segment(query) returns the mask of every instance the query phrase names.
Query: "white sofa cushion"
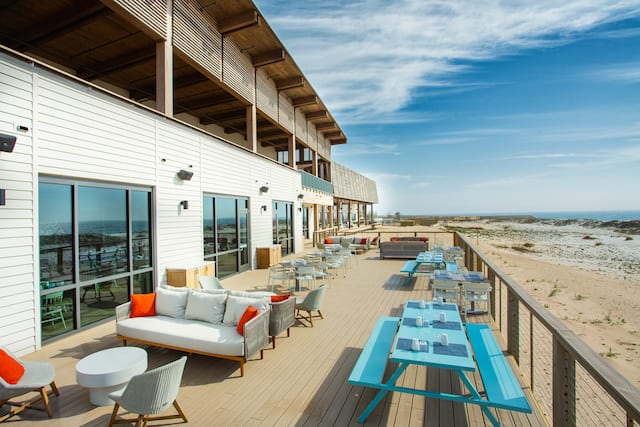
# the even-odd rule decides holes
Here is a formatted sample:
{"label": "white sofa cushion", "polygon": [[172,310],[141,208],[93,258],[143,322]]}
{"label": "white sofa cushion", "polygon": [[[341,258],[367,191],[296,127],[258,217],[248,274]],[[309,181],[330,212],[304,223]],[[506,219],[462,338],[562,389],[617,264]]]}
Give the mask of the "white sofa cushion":
{"label": "white sofa cushion", "polygon": [[223,316],[224,316],[227,294],[213,294],[202,292],[193,291],[189,292],[187,302],[185,314],[185,319],[201,320],[207,322],[215,324],[222,324]]}
{"label": "white sofa cushion", "polygon": [[177,318],[184,319],[187,300],[189,292],[189,288],[181,288],[171,289],[161,286],[156,289],[156,299],[155,306],[157,315],[162,315]]}
{"label": "white sofa cushion", "polygon": [[233,295],[229,294],[227,298],[225,312],[223,320],[223,325],[236,326],[248,306],[252,306],[262,313],[269,309],[270,299],[269,297],[250,297]]}
{"label": "white sofa cushion", "polygon": [[117,333],[130,338],[188,350],[193,350],[206,353],[233,356],[244,356],[244,337],[237,333],[236,327],[232,326],[216,325],[210,323],[194,320],[181,319],[158,315],[156,316],[128,318],[117,322],[116,327]]}

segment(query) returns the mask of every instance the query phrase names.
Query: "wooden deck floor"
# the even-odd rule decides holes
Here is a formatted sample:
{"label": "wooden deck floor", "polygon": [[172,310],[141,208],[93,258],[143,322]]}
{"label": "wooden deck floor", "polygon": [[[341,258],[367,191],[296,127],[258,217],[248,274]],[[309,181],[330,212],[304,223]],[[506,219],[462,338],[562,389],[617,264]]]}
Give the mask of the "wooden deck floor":
{"label": "wooden deck floor", "polygon": [[[382,315],[400,315],[406,299],[429,299],[431,295],[426,276],[419,276],[407,286],[401,286],[405,276],[398,273],[404,260],[379,260],[377,249],[359,256],[357,261],[347,272],[347,278],[330,281],[322,309],[324,319],[317,320],[313,328],[298,324],[291,330],[291,336],[278,339],[276,349],[266,349],[264,360],[249,361],[244,378],[239,377],[238,363],[196,355],[188,359],[178,400],[190,421],[189,425],[201,426],[218,425],[337,426],[358,425],[356,419],[373,397],[375,391],[347,384],[347,378],[378,317]],[[112,407],[94,407],[89,401],[88,391],[75,382],[75,365],[83,357],[98,350],[120,345],[114,333],[114,322],[110,321],[46,345],[39,351],[24,357],[29,360],[47,360],[56,366],[56,379],[61,395],[51,399],[55,418],[49,420],[44,413],[27,410],[6,423],[20,421],[20,425],[43,424],[54,427],[107,425]],[[369,417],[365,425],[400,426],[418,425],[435,426],[484,426],[490,424],[478,407],[391,392]],[[458,378],[449,371],[414,366],[405,372],[398,383],[435,390],[459,392],[462,387]],[[223,280],[225,287],[236,289],[267,289],[267,270],[255,270]],[[499,410],[495,414],[504,426],[545,426],[545,422],[537,412],[531,415]],[[180,357],[180,352],[149,347],[149,367],[154,367]],[[472,321],[488,321],[485,316],[473,316]],[[473,380],[482,389],[476,376]]]}

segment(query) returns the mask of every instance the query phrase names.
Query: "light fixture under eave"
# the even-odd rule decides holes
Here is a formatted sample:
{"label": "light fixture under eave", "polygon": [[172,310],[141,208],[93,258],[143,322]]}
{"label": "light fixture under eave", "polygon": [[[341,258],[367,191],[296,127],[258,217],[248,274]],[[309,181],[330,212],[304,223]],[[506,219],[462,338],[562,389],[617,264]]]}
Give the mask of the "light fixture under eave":
{"label": "light fixture under eave", "polygon": [[188,181],[192,179],[193,174],[194,173],[183,169],[177,173],[177,175],[181,180]]}

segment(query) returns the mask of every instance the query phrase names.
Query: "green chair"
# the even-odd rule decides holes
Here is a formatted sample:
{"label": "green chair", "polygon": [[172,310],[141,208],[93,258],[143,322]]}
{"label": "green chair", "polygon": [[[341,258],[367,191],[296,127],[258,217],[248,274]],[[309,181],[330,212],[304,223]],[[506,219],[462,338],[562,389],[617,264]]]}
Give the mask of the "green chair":
{"label": "green chair", "polygon": [[[304,297],[296,297],[296,319],[303,319],[309,322],[311,327],[313,327],[313,317],[324,319],[320,310],[326,288],[326,284],[323,284],[316,289],[312,290]],[[309,316],[300,316],[301,311],[307,312]],[[312,315],[314,311],[318,313],[317,317]]]}

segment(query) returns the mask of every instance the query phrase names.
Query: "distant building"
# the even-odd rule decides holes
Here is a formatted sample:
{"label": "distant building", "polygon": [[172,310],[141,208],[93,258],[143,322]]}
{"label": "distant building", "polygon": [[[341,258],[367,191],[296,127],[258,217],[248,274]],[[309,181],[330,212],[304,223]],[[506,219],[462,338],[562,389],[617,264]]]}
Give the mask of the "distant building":
{"label": "distant building", "polygon": [[113,317],[115,305],[127,301],[130,293],[149,292],[162,283],[193,284],[200,273],[224,276],[256,268],[256,251],[279,243],[283,254],[299,252],[315,230],[343,223],[346,228],[369,223],[377,194],[374,182],[331,161],[331,146],[348,142],[346,136],[252,1],[155,0],[140,2],[121,0],[76,2],[25,0],[1,8],[3,27],[0,37],[0,172],[0,317],[3,343],[19,354],[37,350],[44,341]]}

